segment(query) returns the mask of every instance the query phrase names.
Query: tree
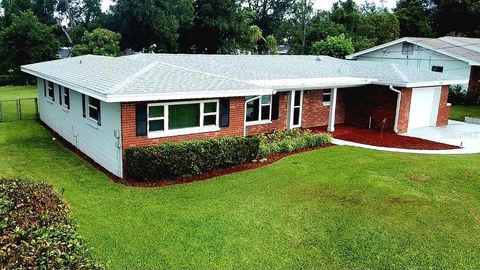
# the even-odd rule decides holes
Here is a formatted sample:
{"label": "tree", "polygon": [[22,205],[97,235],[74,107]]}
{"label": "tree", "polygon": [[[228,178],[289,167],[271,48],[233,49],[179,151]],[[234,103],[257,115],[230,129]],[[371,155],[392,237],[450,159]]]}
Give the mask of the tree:
{"label": "tree", "polygon": [[101,0],[59,0],[57,11],[63,16],[63,20],[67,21],[70,27],[75,27],[79,24],[88,29],[91,22],[97,20],[101,18],[103,14],[101,10]]}
{"label": "tree", "polygon": [[175,52],[178,48],[179,33],[191,26],[194,18],[194,10],[191,0],[164,0],[160,1],[148,0],[118,0],[112,8],[112,22],[114,29],[122,35],[122,41],[123,47],[130,48],[134,50],[142,50],[154,46],[156,51],[165,52]]}
{"label": "tree", "polygon": [[194,26],[183,33],[180,38],[181,42],[182,51],[197,53],[231,53],[240,47],[241,38],[246,26],[245,20],[240,6],[236,0],[195,0],[195,11]]}
{"label": "tree", "polygon": [[42,24],[39,20],[30,10],[26,12],[22,12],[18,15],[12,15],[12,23],[0,32],[0,57],[2,61],[0,68],[1,74],[6,74],[12,71],[16,75],[21,75],[20,66],[22,65],[55,59],[59,49],[59,43],[53,33],[53,27]]}
{"label": "tree", "polygon": [[316,55],[326,55],[339,58],[345,58],[345,56],[350,54],[354,52],[354,48],[351,39],[346,37],[343,33],[341,35],[333,37],[329,37],[324,40],[316,42],[312,45],[312,53]]}
{"label": "tree", "polygon": [[313,0],[296,0],[292,8],[291,14],[288,18],[282,25],[280,29],[281,34],[290,44],[295,46],[296,53],[301,54],[305,54],[307,51],[307,32],[310,25],[314,16],[313,9]]}
{"label": "tree", "polygon": [[277,41],[275,37],[273,35],[269,35],[265,38],[263,35],[263,31],[256,25],[252,25],[247,28],[246,35],[246,37],[249,41],[251,44],[251,51],[253,52],[260,53],[259,47],[258,44],[259,42],[263,42],[267,49],[267,53],[272,54],[276,54],[278,49],[277,45]]}
{"label": "tree", "polygon": [[433,32],[430,23],[430,19],[431,15],[428,10],[425,1],[419,0],[400,0],[397,2],[397,6],[394,12],[398,19],[400,27],[400,35],[403,37],[407,36],[412,37],[433,37]]}
{"label": "tree", "polygon": [[280,26],[284,20],[287,15],[290,14],[294,5],[297,0],[243,0],[243,4],[245,5],[248,10],[252,11],[251,24],[259,26],[263,31],[265,35],[276,34]]}
{"label": "tree", "polygon": [[111,31],[106,29],[101,28],[97,28],[91,32],[86,31],[82,39],[82,44],[78,44],[73,47],[72,51],[72,55],[76,56],[88,54],[100,55],[109,56],[121,56],[122,52],[120,48],[120,34]]}
{"label": "tree", "polygon": [[480,20],[480,1],[476,0],[464,0],[460,1],[456,0],[430,0],[433,2],[429,6],[433,19],[433,31],[439,36],[452,35],[474,37],[480,37],[480,24],[478,23]]}
{"label": "tree", "polygon": [[399,22],[397,18],[394,14],[387,12],[382,11],[369,13],[361,17],[359,25],[356,33],[355,34],[359,37],[363,37],[371,40],[374,46],[386,43],[396,39],[400,36],[400,27]]}

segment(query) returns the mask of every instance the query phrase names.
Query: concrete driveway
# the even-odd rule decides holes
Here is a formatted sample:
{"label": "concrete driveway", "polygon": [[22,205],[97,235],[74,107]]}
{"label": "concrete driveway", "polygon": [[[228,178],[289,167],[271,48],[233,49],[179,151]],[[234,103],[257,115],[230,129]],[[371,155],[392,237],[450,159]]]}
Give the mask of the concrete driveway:
{"label": "concrete driveway", "polygon": [[[439,128],[435,127],[430,127],[414,129],[409,131],[404,135],[438,142],[451,145],[459,146],[463,147],[462,151],[458,151],[465,153],[480,153],[480,125],[476,125],[457,121],[449,120],[448,126]],[[459,150],[453,151],[455,152]]]}

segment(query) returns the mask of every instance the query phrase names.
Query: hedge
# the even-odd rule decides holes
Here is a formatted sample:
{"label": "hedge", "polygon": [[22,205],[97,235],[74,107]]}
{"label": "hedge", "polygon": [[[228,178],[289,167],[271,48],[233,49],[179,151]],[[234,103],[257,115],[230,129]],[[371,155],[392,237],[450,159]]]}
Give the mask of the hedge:
{"label": "hedge", "polygon": [[224,168],[244,163],[250,162],[256,158],[258,154],[260,139],[257,137],[223,137],[225,138],[182,142],[178,143],[167,143],[159,145],[127,149],[125,154],[128,177],[137,180],[172,180],[176,178],[201,174],[215,169]]}
{"label": "hedge", "polygon": [[477,91],[473,92],[469,92],[465,90],[463,90],[461,86],[457,85],[450,87],[448,101],[454,105],[480,105],[480,92]]}
{"label": "hedge", "polygon": [[295,130],[282,131],[260,136],[260,142],[259,157],[264,158],[273,155],[281,153],[285,153],[304,149],[318,147],[322,146],[331,142],[331,137],[327,134],[315,134],[308,130],[304,130],[294,129]]}
{"label": "hedge", "polygon": [[37,184],[19,180],[0,179],[0,269],[104,269],[95,263],[83,240],[78,236],[74,222],[70,219],[68,207],[56,194],[52,186],[44,184]]}

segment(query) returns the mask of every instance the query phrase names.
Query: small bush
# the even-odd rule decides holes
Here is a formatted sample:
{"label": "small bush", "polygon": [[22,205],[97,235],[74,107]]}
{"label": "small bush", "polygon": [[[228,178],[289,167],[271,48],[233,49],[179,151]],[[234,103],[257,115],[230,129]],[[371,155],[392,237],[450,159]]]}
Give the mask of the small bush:
{"label": "small bush", "polygon": [[293,129],[293,130],[284,131],[276,132],[266,135],[260,135],[260,147],[258,156],[262,158],[270,156],[275,154],[284,153],[295,151],[303,149],[312,148],[322,146],[331,142],[331,137],[327,134],[315,134],[310,131],[306,130]]}
{"label": "small bush", "polygon": [[56,194],[51,186],[43,184],[38,184],[17,180],[8,180],[0,179],[0,264],[2,269],[103,269],[92,260],[83,240],[77,235],[75,223],[69,218],[69,209]]}
{"label": "small bush", "polygon": [[215,169],[224,168],[231,166],[249,162],[256,158],[258,154],[259,146],[260,141],[258,137],[223,137],[225,138],[182,142],[180,143],[167,143],[159,145],[137,148],[131,148],[126,150],[126,165],[129,177],[138,180],[164,180],[173,179],[184,176],[189,176],[201,174]]}
{"label": "small bush", "polygon": [[461,86],[457,85],[450,87],[449,96],[448,101],[454,105],[480,105],[480,92],[468,92],[463,90]]}

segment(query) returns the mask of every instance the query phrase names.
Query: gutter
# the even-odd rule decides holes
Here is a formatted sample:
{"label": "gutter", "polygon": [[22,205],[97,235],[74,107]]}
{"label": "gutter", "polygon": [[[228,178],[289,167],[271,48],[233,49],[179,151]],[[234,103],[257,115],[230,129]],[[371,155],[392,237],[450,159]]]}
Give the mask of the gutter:
{"label": "gutter", "polygon": [[392,84],[391,86],[390,84],[389,89],[392,91],[397,93],[397,100],[396,111],[395,118],[394,129],[395,133],[399,134],[398,125],[399,114],[400,110],[401,100],[402,95],[400,90],[394,88]]}

